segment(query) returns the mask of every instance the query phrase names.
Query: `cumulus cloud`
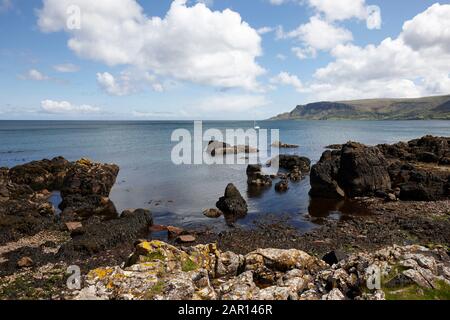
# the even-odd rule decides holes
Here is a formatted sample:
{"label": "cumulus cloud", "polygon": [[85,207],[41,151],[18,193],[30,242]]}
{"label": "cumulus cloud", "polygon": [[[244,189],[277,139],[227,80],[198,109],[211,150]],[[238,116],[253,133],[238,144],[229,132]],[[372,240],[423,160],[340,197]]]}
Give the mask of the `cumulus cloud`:
{"label": "cumulus cloud", "polygon": [[[43,0],[43,6],[38,12],[38,25],[41,31],[46,32],[66,31],[70,36],[67,46],[80,57],[100,61],[110,66],[132,66],[159,76],[168,77],[178,80],[226,88],[238,87],[255,91],[258,87],[257,77],[263,74],[265,70],[255,60],[262,54],[261,39],[258,33],[243,20],[239,14],[229,9],[222,11],[213,11],[201,2],[189,7],[184,0],[174,0],[165,17],[148,17],[136,0],[116,0],[112,2],[84,0]],[[71,29],[66,26],[67,8],[71,5],[77,5],[82,10],[81,29]]]}
{"label": "cumulus cloud", "polygon": [[353,41],[353,34],[347,29],[339,27],[334,24],[327,21],[323,20],[318,16],[313,16],[308,23],[300,25],[298,28],[289,32],[285,33],[282,30],[278,32],[278,37],[286,39],[294,39],[302,43],[302,47],[294,47],[293,50],[298,57],[302,59],[310,57],[315,57],[318,50],[322,50],[327,51],[341,44]]}
{"label": "cumulus cloud", "polygon": [[74,105],[67,101],[63,101],[45,100],[41,102],[41,108],[44,112],[54,114],[78,114],[97,113],[101,110],[97,107],[89,105]]}
{"label": "cumulus cloud", "polygon": [[296,90],[300,92],[304,90],[304,87],[301,81],[297,76],[289,74],[288,72],[281,72],[276,76],[270,79],[270,83],[277,85],[277,84],[281,85],[285,85],[294,87],[295,89]]}
{"label": "cumulus cloud", "polygon": [[35,69],[31,69],[25,74],[20,76],[20,78],[26,80],[41,81],[45,81],[50,79],[50,77]]}
{"label": "cumulus cloud", "polygon": [[79,71],[79,67],[75,65],[70,63],[65,63],[67,64],[61,64],[53,66],[53,69],[61,73],[73,73]]}
{"label": "cumulus cloud", "polygon": [[107,93],[114,96],[124,96],[132,94],[143,90],[147,87],[152,89],[153,91],[160,92],[164,91],[163,85],[158,82],[155,76],[150,74],[147,72],[141,72],[139,70],[135,71],[123,71],[116,77],[111,74],[107,72],[97,73],[97,81],[100,87]]}
{"label": "cumulus cloud", "polygon": [[370,45],[363,47],[350,44],[344,45],[339,45],[331,51],[334,61],[315,72],[313,83],[309,84],[307,90],[314,99],[333,99],[389,97],[413,97],[438,94],[448,94],[450,90],[450,36],[449,27],[450,5],[435,4],[409,21],[404,23],[402,31],[396,39],[387,38],[377,45]]}

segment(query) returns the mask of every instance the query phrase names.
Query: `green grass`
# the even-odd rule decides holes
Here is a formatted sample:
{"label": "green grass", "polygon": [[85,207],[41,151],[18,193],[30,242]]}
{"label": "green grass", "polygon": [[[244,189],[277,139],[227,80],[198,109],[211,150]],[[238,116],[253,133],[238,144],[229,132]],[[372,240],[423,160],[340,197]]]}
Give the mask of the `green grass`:
{"label": "green grass", "polygon": [[383,290],[385,293],[387,300],[450,300],[450,285],[443,281],[438,281],[436,284],[436,288],[432,289],[426,288],[421,288],[417,285],[412,285],[404,288],[386,289]]}
{"label": "green grass", "polygon": [[188,259],[182,263],[182,271],[184,272],[188,272],[193,271],[198,269],[198,265],[190,259]]}

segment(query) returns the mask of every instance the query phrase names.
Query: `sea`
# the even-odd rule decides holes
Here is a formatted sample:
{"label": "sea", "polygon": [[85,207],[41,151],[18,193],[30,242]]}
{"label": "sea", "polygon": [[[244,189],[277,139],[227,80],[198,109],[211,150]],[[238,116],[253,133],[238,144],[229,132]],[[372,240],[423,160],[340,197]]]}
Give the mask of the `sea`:
{"label": "sea", "polygon": [[[308,177],[297,183],[291,183],[288,192],[280,194],[272,188],[257,190],[247,187],[246,164],[174,164],[172,153],[179,141],[173,141],[172,137],[177,130],[194,134],[194,121],[0,121],[0,167],[11,167],[32,161],[62,156],[71,161],[85,157],[98,162],[119,164],[120,172],[110,196],[119,211],[131,208],[150,208],[156,224],[178,226],[186,228],[210,228],[223,231],[231,226],[223,218],[213,219],[205,217],[202,212],[206,209],[213,208],[229,183],[235,184],[249,204],[249,214],[233,223],[233,227],[251,228],[262,221],[284,219],[300,231],[309,231],[327,219],[344,219],[350,215],[371,214],[365,209],[348,203],[322,200],[311,200],[309,196],[310,182]],[[450,136],[450,121],[261,121],[256,124],[262,130],[278,130],[280,139],[284,143],[300,145],[298,149],[281,150],[281,152],[309,157],[313,163],[318,161],[328,145],[356,141],[369,145],[406,141],[427,135]],[[214,129],[224,132],[234,129],[254,129],[255,121],[207,121],[202,123],[203,130]]]}

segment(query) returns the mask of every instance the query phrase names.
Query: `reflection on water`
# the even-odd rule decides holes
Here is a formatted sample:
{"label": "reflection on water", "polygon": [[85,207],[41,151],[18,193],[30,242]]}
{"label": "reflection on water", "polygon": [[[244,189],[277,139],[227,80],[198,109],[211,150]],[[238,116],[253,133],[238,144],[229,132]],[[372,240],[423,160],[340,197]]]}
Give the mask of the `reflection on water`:
{"label": "reflection on water", "polygon": [[348,216],[366,216],[372,214],[370,210],[366,207],[357,202],[348,199],[342,200],[324,199],[320,199],[316,198],[314,199],[310,199],[310,204],[308,210],[309,214],[314,220],[319,221],[324,218],[344,219]]}

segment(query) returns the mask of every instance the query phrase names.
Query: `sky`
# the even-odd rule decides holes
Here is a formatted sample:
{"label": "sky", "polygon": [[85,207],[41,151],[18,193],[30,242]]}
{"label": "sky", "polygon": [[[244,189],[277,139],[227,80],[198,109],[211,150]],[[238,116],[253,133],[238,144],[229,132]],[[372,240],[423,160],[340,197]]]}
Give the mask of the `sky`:
{"label": "sky", "polygon": [[417,97],[450,93],[450,1],[406,0],[213,0],[0,0],[0,119],[37,120],[259,120],[292,110],[296,105],[319,101],[338,101],[369,98]]}

